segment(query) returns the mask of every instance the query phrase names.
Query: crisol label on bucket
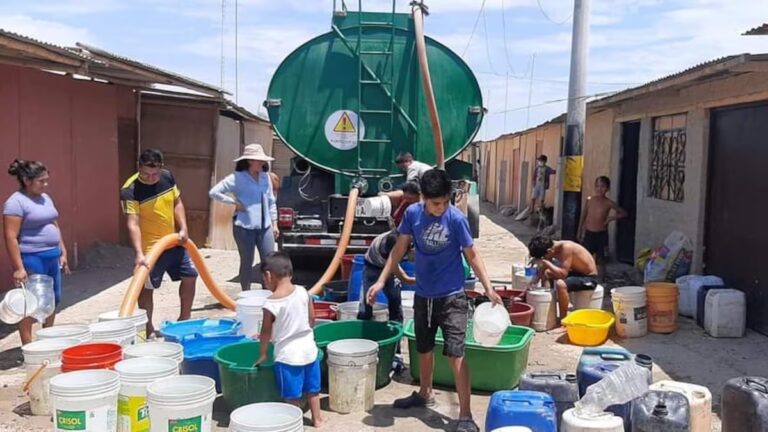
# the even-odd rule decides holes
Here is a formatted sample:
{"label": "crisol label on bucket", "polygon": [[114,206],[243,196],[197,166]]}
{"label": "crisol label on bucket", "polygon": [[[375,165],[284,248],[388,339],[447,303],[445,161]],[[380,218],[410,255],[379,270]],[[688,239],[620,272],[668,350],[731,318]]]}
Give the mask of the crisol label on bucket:
{"label": "crisol label on bucket", "polygon": [[56,415],[56,419],[57,429],[67,431],[86,431],[86,411],[71,411],[57,410]]}
{"label": "crisol label on bucket", "polygon": [[169,420],[169,425],[168,432],[202,432],[202,416],[197,416],[192,418],[182,419],[177,419]]}

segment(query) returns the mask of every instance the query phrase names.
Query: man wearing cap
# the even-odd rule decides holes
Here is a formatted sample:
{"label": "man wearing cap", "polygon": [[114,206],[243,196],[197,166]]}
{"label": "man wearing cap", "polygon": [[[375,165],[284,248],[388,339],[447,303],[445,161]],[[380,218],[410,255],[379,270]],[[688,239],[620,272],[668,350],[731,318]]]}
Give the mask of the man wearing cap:
{"label": "man wearing cap", "polygon": [[209,191],[209,195],[212,199],[235,206],[233,222],[233,235],[237,245],[240,258],[239,278],[242,290],[251,289],[254,250],[258,249],[260,257],[264,257],[275,250],[275,238],[279,236],[276,201],[270,175],[262,169],[267,163],[275,159],[266,155],[260,144],[250,144],[245,147],[243,155],[233,161],[237,164],[234,172],[223,179]]}
{"label": "man wearing cap", "polygon": [[[127,180],[120,191],[122,208],[127,218],[127,228],[136,254],[135,267],[149,267],[145,256],[160,238],[178,231],[179,239],[182,244],[188,240],[188,233],[184,207],[180,196],[180,192],[170,171],[164,169],[163,155],[159,150],[148,149],[143,151],[138,160],[138,172]],[[198,275],[184,247],[179,246],[163,252],[150,272],[149,279],[138,297],[138,306],[147,311],[148,321],[146,325],[147,336],[152,338],[154,330],[152,322],[153,306],[153,290],[160,287],[164,274],[168,273],[173,281],[181,281],[179,289],[180,305],[179,321],[190,319],[195,292],[195,283]]]}

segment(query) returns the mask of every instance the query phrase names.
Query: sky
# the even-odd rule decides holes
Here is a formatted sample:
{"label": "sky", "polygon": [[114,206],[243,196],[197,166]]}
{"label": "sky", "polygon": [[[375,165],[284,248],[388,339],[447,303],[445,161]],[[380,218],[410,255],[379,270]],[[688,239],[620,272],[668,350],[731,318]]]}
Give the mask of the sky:
{"label": "sky", "polygon": [[[289,53],[308,39],[329,31],[334,0],[237,0],[238,33],[238,79],[235,85],[235,0],[224,0],[224,35],[222,40],[222,0],[0,0],[0,28],[64,46],[82,42],[216,85],[222,84],[242,106],[264,115],[262,105],[273,71]],[[426,34],[449,46],[467,62],[480,82],[485,106],[489,112],[477,137],[484,140],[540,124],[566,111],[573,0],[426,0],[431,12],[425,23]],[[633,87],[719,57],[735,54],[768,52],[768,36],[740,36],[744,31],[768,21],[768,0],[591,0],[587,94],[597,95]],[[365,10],[383,11],[391,7],[391,0],[362,0]],[[409,12],[409,0],[397,0],[398,10]],[[347,0],[350,9],[357,9],[356,0]],[[222,41],[225,49],[222,81]]]}

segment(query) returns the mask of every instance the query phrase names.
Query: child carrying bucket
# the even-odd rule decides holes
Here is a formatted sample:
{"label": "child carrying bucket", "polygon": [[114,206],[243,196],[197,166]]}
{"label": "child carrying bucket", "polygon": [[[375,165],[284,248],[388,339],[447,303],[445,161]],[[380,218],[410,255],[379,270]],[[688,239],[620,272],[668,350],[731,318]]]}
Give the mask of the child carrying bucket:
{"label": "child carrying bucket", "polygon": [[263,307],[263,318],[260,336],[260,356],[255,366],[267,361],[270,341],[274,342],[274,372],[277,386],[283,399],[292,405],[300,406],[302,396],[307,395],[314,427],[320,427],[324,421],[321,414],[319,395],[321,384],[320,366],[317,349],[312,328],[314,324],[314,311],[306,289],[292,285],[292,264],[288,255],[282,252],[272,252],[262,260],[260,266],[263,278],[264,286],[273,293],[267,298]]}

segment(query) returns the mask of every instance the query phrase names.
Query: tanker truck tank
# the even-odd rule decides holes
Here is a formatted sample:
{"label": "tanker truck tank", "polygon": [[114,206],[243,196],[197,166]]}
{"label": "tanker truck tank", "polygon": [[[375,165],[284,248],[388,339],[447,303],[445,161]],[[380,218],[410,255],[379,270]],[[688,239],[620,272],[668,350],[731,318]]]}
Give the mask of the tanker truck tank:
{"label": "tanker truck tank", "polygon": [[[376,235],[390,228],[387,218],[381,215],[381,206],[365,201],[402,184],[406,180],[393,161],[400,152],[409,152],[419,161],[436,166],[435,140],[428,103],[421,78],[413,15],[395,12],[390,13],[335,10],[330,31],[307,41],[286,57],[277,68],[270,83],[265,105],[276,136],[297,155],[293,162],[291,175],[282,179],[281,193],[278,199],[281,248],[306,254],[331,254],[339,246],[351,187],[356,184],[360,196],[348,249],[348,253],[362,253]],[[480,128],[484,113],[480,88],[472,71],[460,57],[435,39],[425,37],[425,48],[437,113],[442,129],[443,150],[448,173],[463,185],[469,204],[470,224],[477,235],[477,221],[472,222],[472,211],[477,217],[477,190],[472,178],[472,165],[454,159],[470,144]],[[366,214],[367,209],[375,209],[375,214]]]}

